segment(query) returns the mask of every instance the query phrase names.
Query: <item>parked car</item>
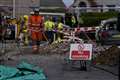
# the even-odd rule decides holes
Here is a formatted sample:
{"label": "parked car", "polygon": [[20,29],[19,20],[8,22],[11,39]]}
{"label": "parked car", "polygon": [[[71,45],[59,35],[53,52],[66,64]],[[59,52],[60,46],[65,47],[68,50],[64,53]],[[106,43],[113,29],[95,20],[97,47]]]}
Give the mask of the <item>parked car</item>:
{"label": "parked car", "polygon": [[112,45],[113,44],[120,45],[120,33],[117,29],[117,18],[113,18],[109,19],[101,21],[101,23],[99,27],[96,31],[96,39],[101,43],[104,45],[104,44],[107,45],[105,44],[110,45],[108,44]]}

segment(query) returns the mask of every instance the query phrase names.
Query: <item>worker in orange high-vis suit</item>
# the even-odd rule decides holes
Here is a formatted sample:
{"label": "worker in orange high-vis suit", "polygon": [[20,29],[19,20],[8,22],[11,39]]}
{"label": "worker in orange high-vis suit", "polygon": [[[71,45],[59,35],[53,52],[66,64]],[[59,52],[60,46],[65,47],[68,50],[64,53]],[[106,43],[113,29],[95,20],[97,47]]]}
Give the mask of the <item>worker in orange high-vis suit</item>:
{"label": "worker in orange high-vis suit", "polygon": [[29,30],[31,35],[32,43],[32,48],[34,53],[35,51],[35,53],[39,51],[39,48],[40,42],[43,38],[42,34],[43,36],[42,32],[43,28],[43,17],[39,15],[39,9],[35,9],[34,12],[34,14],[30,16],[29,21]]}

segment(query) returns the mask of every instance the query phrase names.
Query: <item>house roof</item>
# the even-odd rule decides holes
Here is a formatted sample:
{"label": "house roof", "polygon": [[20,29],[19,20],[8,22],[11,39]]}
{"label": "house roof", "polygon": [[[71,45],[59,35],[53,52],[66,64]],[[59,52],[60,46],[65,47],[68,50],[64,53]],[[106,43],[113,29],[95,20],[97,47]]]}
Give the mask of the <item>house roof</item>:
{"label": "house roof", "polygon": [[40,0],[40,6],[43,7],[65,7],[64,2],[63,4],[62,0]]}

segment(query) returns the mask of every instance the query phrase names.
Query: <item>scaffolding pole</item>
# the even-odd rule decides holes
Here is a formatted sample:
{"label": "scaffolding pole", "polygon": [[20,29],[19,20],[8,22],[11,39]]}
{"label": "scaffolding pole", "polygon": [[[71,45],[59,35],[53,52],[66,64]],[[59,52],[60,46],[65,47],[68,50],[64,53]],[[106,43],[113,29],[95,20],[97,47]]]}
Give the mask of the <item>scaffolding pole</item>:
{"label": "scaffolding pole", "polygon": [[15,0],[13,0],[13,16],[15,19],[15,9],[16,5],[15,4]]}

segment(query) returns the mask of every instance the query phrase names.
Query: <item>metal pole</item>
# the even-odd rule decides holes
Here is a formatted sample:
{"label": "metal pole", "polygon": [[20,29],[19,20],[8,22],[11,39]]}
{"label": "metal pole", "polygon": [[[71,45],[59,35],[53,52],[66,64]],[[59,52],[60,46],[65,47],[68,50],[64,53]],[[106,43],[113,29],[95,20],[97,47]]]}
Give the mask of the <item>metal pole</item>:
{"label": "metal pole", "polygon": [[41,6],[41,1],[39,0],[39,10]]}
{"label": "metal pole", "polygon": [[15,0],[13,0],[13,17],[15,17]]}

